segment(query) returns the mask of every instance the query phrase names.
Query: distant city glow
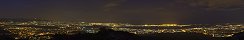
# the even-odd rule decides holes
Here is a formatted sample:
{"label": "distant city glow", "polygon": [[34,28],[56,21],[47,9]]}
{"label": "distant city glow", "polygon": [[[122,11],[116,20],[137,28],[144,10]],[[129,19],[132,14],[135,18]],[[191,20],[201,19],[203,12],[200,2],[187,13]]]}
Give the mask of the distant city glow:
{"label": "distant city glow", "polygon": [[[52,37],[48,36],[44,36],[47,35],[64,34],[74,34],[74,32],[82,32],[93,33],[97,33],[99,31],[99,27],[104,27],[112,29],[116,31],[125,31],[136,34],[146,34],[163,33],[170,33],[187,32],[200,33],[206,35],[211,35],[213,37],[231,37],[236,33],[244,32],[244,26],[241,24],[220,24],[216,25],[200,24],[158,24],[160,25],[154,24],[136,25],[131,24],[117,23],[97,23],[79,22],[74,22],[70,23],[60,22],[42,21],[31,21],[27,22],[0,22],[2,29],[3,27],[5,31],[6,30],[14,34],[15,34],[19,35],[14,39],[27,38],[36,38],[43,39],[41,38],[49,39]],[[41,37],[34,37],[36,36],[43,36]],[[100,25],[101,26],[96,26],[96,25]]]}

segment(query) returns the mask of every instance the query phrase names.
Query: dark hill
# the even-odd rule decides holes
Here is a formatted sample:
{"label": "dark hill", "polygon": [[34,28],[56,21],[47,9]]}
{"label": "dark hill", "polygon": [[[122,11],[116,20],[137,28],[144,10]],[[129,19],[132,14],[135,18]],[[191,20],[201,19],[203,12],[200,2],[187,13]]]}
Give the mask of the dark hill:
{"label": "dark hill", "polygon": [[244,32],[240,32],[242,33],[235,34],[233,37],[234,39],[243,40],[244,40]]}
{"label": "dark hill", "polygon": [[53,39],[51,40],[234,40],[236,39],[228,38],[215,38],[210,36],[202,35],[204,34],[194,33],[172,33],[174,34],[170,33],[166,33],[154,34],[138,35],[133,34],[126,32],[120,31],[116,31],[109,29],[102,28],[100,29],[101,31],[97,33],[81,33],[74,35],[55,35]]}
{"label": "dark hill", "polygon": [[11,33],[7,31],[3,30],[3,28],[0,28],[0,40],[13,40],[12,36],[10,35]]}

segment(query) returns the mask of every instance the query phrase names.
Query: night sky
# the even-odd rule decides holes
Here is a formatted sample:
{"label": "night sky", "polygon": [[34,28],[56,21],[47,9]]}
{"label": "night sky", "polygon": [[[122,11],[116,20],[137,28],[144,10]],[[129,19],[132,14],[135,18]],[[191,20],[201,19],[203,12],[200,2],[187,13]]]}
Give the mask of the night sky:
{"label": "night sky", "polygon": [[0,14],[1,18],[30,18],[34,17],[49,18],[53,18],[67,20],[77,20],[89,22],[119,22],[123,23],[142,24],[150,24],[171,23],[244,23],[244,0],[0,0]]}

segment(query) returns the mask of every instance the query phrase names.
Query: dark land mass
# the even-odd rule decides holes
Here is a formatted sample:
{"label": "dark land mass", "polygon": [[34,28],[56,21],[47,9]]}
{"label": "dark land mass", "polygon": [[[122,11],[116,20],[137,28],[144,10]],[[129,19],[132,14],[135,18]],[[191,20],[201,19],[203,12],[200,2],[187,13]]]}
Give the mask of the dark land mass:
{"label": "dark land mass", "polygon": [[3,28],[0,28],[0,40],[14,40],[14,38],[13,38],[11,34],[10,36],[11,33],[7,31],[3,30]]}
{"label": "dark land mass", "polygon": [[132,34],[127,32],[119,31],[114,31],[110,29],[100,29],[101,31],[97,33],[81,33],[74,35],[56,35],[52,36],[55,37],[51,40],[233,40],[244,39],[242,38],[244,35],[243,33],[238,33],[240,34],[235,35],[235,37],[223,38],[219,38],[208,36],[202,34],[196,33],[173,33],[175,34],[170,33],[166,33],[154,34],[138,35]]}

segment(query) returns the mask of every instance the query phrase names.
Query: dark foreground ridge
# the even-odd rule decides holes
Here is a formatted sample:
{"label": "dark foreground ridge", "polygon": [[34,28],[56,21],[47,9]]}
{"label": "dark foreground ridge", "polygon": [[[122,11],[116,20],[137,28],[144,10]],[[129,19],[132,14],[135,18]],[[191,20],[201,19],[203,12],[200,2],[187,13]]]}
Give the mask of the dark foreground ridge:
{"label": "dark foreground ridge", "polygon": [[52,36],[55,37],[51,40],[233,40],[244,39],[240,37],[243,37],[243,33],[238,34],[238,36],[231,38],[213,38],[213,37],[200,34],[196,33],[173,33],[175,34],[169,33],[154,34],[142,35],[137,35],[126,32],[120,31],[116,31],[109,29],[104,28],[100,28],[101,31],[97,33],[81,33],[74,35],[56,35]]}
{"label": "dark foreground ridge", "polygon": [[4,28],[0,28],[0,40],[13,40],[14,38],[10,35],[6,35],[9,34],[11,33],[2,29]]}
{"label": "dark foreground ridge", "polygon": [[240,33],[239,33],[233,36],[234,39],[240,40],[244,40],[244,32]]}

